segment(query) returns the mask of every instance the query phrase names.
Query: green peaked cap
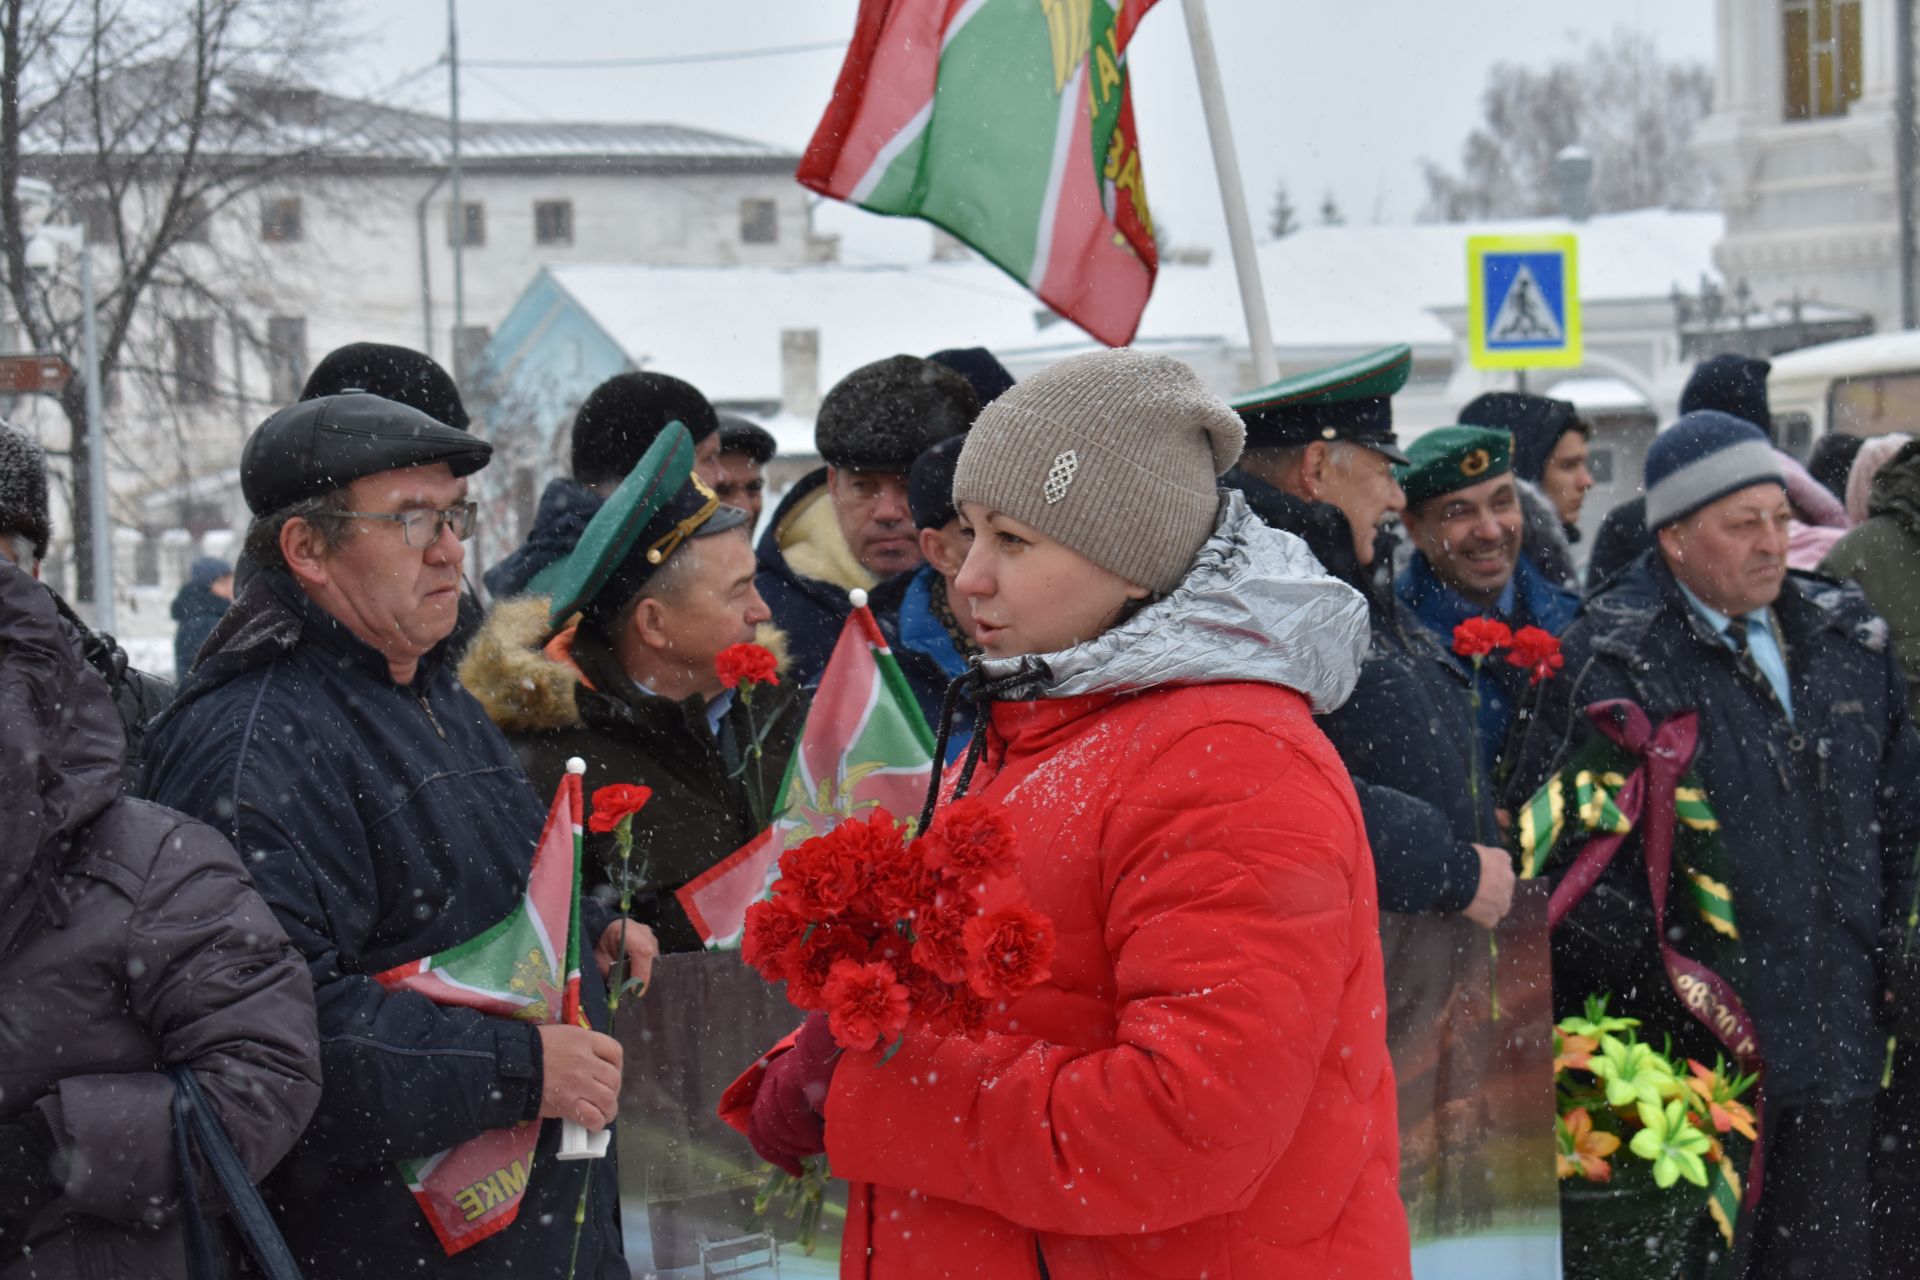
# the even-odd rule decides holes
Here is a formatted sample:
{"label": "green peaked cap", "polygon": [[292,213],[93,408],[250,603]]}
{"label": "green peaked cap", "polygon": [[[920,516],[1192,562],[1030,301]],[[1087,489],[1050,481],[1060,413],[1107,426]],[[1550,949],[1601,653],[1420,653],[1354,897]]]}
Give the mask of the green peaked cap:
{"label": "green peaked cap", "polygon": [[1511,472],[1511,435],[1504,431],[1468,425],[1454,425],[1437,428],[1420,436],[1409,446],[1410,464],[1394,467],[1394,475],[1403,488],[1409,508],[1439,495],[1460,490]]}
{"label": "green peaked cap", "polygon": [[1287,447],[1321,441],[1344,441],[1373,449],[1397,463],[1406,461],[1392,429],[1391,396],[1404,388],[1412,367],[1411,346],[1398,344],[1331,366],[1287,377],[1229,400],[1246,424],[1248,448]]}
{"label": "green peaked cap", "polygon": [[684,539],[738,527],[746,521],[746,513],[723,505],[694,473],[695,442],[685,426],[677,421],[666,426],[617,488],[594,515],[571,552],[530,580],[528,594],[551,596],[551,621],[557,626],[577,612],[590,611],[597,604],[623,606]]}

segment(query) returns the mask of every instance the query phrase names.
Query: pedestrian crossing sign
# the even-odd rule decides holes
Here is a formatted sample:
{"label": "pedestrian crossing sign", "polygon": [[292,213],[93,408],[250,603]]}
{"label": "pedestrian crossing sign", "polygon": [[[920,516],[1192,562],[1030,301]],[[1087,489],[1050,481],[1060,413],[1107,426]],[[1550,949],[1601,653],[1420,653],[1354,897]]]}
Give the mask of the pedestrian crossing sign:
{"label": "pedestrian crossing sign", "polygon": [[1570,235],[1541,236],[1476,236],[1468,238],[1468,331],[1470,360],[1474,367],[1484,369],[1578,366],[1583,358],[1577,267],[1577,237]]}

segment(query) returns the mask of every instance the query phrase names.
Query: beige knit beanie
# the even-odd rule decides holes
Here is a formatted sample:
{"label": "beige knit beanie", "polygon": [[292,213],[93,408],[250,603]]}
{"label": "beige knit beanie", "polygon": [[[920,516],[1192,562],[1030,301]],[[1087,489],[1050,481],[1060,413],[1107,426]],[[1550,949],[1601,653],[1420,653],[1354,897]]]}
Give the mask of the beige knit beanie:
{"label": "beige knit beanie", "polygon": [[1188,364],[1122,347],[1074,356],[1022,380],[981,411],[960,454],[953,484],[954,503],[973,502],[1021,521],[1135,584],[1163,594],[1178,586],[1215,526],[1220,498],[1215,481],[1238,461],[1245,438],[1240,416],[1203,384]]}

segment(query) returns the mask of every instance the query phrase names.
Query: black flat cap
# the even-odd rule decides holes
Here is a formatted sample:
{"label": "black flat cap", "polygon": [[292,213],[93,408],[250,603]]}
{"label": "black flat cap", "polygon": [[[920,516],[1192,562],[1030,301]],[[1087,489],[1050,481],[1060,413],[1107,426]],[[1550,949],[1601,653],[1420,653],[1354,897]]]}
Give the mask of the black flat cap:
{"label": "black flat cap", "polygon": [[455,476],[469,475],[487,464],[494,446],[467,432],[447,425],[414,408],[362,391],[302,401],[277,412],[255,429],[243,448],[240,471],[242,493],[253,515],[264,516],[305,499],[341,489],[357,479],[387,471],[440,462],[447,463]]}
{"label": "black flat cap", "polygon": [[726,411],[718,412],[720,449],[722,453],[737,453],[747,455],[755,464],[764,465],[773,459],[777,452],[777,440],[768,430],[744,416]]}

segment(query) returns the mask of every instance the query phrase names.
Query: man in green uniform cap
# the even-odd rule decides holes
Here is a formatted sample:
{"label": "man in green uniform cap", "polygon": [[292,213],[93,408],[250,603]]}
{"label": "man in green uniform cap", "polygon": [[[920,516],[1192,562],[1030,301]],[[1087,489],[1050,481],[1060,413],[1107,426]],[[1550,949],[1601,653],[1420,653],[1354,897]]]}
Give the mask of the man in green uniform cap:
{"label": "man in green uniform cap", "polygon": [[[754,584],[756,569],[747,513],[722,503],[694,469],[694,444],[684,426],[670,424],[586,527],[573,552],[531,581],[527,597],[498,604],[461,666],[461,680],[504,733],[537,787],[553,788],[573,755],[587,761],[586,789],[613,784],[647,785],[654,795],[634,829],[633,868],[642,873],[632,915],[652,927],[664,952],[701,950],[702,942],[673,893],[761,831],[803,716],[791,681],[736,691],[723,683],[715,659],[731,645],[753,642],[770,615]],[[611,836],[589,834],[584,884],[608,885]],[[758,637],[780,647],[775,634]]]}
{"label": "man in green uniform cap", "polygon": [[[1423,627],[1401,623],[1373,569],[1387,560],[1381,521],[1405,505],[1391,466],[1405,458],[1393,433],[1390,396],[1406,382],[1412,350],[1402,344],[1333,367],[1301,374],[1239,397],[1234,403],[1245,424],[1248,444],[1239,466],[1225,477],[1268,524],[1301,537],[1329,571],[1369,598],[1373,643],[1354,692],[1345,704],[1319,721],[1353,776],[1376,865],[1381,907],[1386,911],[1430,915],[1461,914],[1485,928],[1496,924],[1510,906],[1513,878],[1509,856],[1494,846],[1491,804],[1477,814],[1463,762],[1472,748],[1465,684]],[[1407,734],[1406,724],[1438,725],[1432,734]]]}
{"label": "man in green uniform cap", "polygon": [[[1521,551],[1524,516],[1511,466],[1512,437],[1504,431],[1470,426],[1446,426],[1427,433],[1410,445],[1408,463],[1395,471],[1407,498],[1403,519],[1416,551],[1394,586],[1406,608],[1448,645],[1458,624],[1474,617],[1492,617],[1516,629],[1534,625],[1556,635],[1572,621],[1580,598],[1548,580]],[[1483,663],[1479,724],[1481,756],[1488,771],[1495,769],[1518,708],[1526,702],[1532,673],[1503,661]]]}

